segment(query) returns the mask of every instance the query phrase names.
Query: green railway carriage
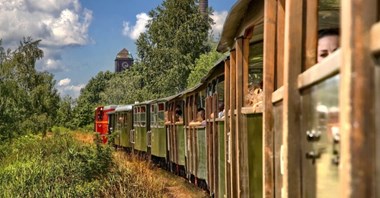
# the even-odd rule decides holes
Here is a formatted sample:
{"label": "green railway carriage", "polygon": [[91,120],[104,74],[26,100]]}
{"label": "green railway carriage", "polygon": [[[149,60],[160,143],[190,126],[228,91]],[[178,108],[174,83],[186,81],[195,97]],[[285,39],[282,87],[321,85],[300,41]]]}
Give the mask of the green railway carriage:
{"label": "green railway carriage", "polygon": [[118,145],[120,144],[120,138],[118,134],[115,134],[116,124],[116,116],[115,111],[109,111],[111,112],[107,112],[108,118],[108,130],[109,134],[113,136],[114,140],[113,144]]}
{"label": "green railway carriage", "polygon": [[131,149],[130,135],[130,131],[131,131],[133,126],[132,109],[132,105],[119,105],[115,110],[114,114],[115,124],[114,132],[118,133],[117,134],[117,137],[115,139],[116,142],[114,143],[117,145],[124,148]]}
{"label": "green railway carriage", "polygon": [[186,91],[183,97],[185,101],[185,110],[184,114],[186,117],[184,124],[185,124],[185,128],[186,154],[187,158],[186,162],[187,172],[188,178],[197,185],[203,188],[207,189],[208,174],[207,165],[207,140],[206,121],[199,116],[200,114],[199,110],[205,108],[206,89],[205,84],[201,83],[191,89]]}
{"label": "green railway carriage", "polygon": [[185,145],[185,140],[184,121],[187,117],[183,114],[184,110],[183,95],[178,93],[177,95],[167,98],[167,104],[166,108],[167,112],[167,120],[165,124],[167,132],[168,137],[169,159],[171,170],[183,176],[187,175],[186,174],[185,167],[186,157],[185,150],[186,152]]}
{"label": "green railway carriage", "polygon": [[133,147],[133,151],[138,153],[150,155],[151,148],[150,141],[150,129],[151,131],[150,124],[150,103],[153,101],[147,101],[145,102],[144,102],[133,105],[133,124],[134,128],[132,132],[133,139],[132,141]]}
{"label": "green railway carriage", "polygon": [[167,162],[167,136],[165,124],[165,118],[166,100],[164,99],[159,99],[150,103],[150,124],[151,132],[150,130],[151,136],[151,151],[152,161],[163,164]]}

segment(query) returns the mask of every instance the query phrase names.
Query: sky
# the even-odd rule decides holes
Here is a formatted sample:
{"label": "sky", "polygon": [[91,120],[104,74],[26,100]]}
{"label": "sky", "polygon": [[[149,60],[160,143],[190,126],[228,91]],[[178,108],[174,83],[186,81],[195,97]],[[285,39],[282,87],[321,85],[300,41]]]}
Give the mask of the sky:
{"label": "sky", "polygon": [[[3,47],[15,49],[24,37],[31,37],[35,39],[41,39],[41,47],[44,52],[44,58],[38,61],[36,68],[40,71],[47,71],[53,74],[56,81],[56,87],[61,96],[69,95],[74,98],[79,96],[80,91],[92,77],[101,71],[114,71],[114,62],[116,55],[121,49],[126,48],[136,58],[136,49],[135,42],[139,35],[145,31],[145,25],[149,19],[147,13],[161,4],[164,0],[40,0],[0,0],[0,37]],[[219,35],[222,29],[225,18],[236,0],[209,0],[209,5],[214,11],[212,17],[215,23],[212,27],[214,35]]]}

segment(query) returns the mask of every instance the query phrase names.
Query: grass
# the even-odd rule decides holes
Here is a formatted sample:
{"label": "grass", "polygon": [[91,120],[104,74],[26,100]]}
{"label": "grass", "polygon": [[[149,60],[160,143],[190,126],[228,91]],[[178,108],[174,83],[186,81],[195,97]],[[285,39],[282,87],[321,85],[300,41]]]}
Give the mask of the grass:
{"label": "grass", "polygon": [[25,136],[4,144],[0,146],[0,197],[102,197],[106,196],[121,197],[162,197],[163,186],[149,186],[153,188],[147,188],[146,183],[151,181],[144,181],[144,177],[140,178],[138,174],[131,169],[121,166],[114,161],[112,148],[106,145],[90,144],[84,144],[76,140],[68,133],[57,133],[45,138],[38,136]]}
{"label": "grass", "polygon": [[79,131],[71,132],[64,128],[54,128],[53,133],[49,133],[46,138],[39,135],[28,135],[0,145],[0,197],[208,197],[205,193],[187,182],[185,179],[175,176],[147,162],[125,152],[117,151],[107,145],[93,143],[93,133]]}

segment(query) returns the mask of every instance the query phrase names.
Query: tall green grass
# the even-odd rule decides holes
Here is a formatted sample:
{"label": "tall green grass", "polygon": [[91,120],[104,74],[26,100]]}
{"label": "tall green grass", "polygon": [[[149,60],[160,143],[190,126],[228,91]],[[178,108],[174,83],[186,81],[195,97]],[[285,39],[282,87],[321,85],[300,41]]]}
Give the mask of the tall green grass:
{"label": "tall green grass", "polygon": [[60,130],[51,136],[45,137],[34,135],[23,136],[10,142],[4,143],[0,146],[0,197],[105,197],[161,197],[163,192],[163,186],[158,183],[153,185],[151,179],[145,180],[135,170],[114,162],[113,149],[107,145],[95,144],[83,144],[73,138],[69,133],[59,132]]}

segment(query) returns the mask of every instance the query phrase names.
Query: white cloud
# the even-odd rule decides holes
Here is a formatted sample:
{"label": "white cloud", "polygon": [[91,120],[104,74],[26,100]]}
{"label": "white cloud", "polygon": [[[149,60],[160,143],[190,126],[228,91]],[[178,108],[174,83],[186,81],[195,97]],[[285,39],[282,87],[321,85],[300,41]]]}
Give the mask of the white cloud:
{"label": "white cloud", "polygon": [[139,39],[137,38],[141,35],[140,34],[146,31],[146,26],[151,18],[145,13],[139,13],[141,14],[137,14],[136,17],[137,20],[134,26],[132,28],[127,20],[123,22],[123,27],[122,34],[125,36],[127,36],[134,40]]}
{"label": "white cloud", "polygon": [[70,84],[71,80],[70,78],[65,78],[61,80],[58,82],[59,87],[60,86],[66,86]]}
{"label": "white cloud", "polygon": [[219,37],[223,29],[223,26],[226,18],[228,14],[228,12],[227,11],[223,11],[219,12],[215,11],[214,12],[211,16],[211,17],[214,21],[215,24],[212,25],[212,32],[214,36],[215,37]]}
{"label": "white cloud", "polygon": [[[51,72],[63,71],[64,67],[60,58],[54,55],[60,52],[61,49],[68,46],[87,45],[91,40],[88,34],[88,30],[92,20],[92,12],[86,8],[82,9],[79,0],[44,0],[43,3],[39,0],[0,0],[0,37],[3,41],[4,46],[13,48],[17,46],[20,40],[24,37],[30,36],[34,39],[42,39],[41,44],[45,53],[45,57],[40,63],[42,69]],[[54,51],[54,53],[49,53],[49,51]],[[54,54],[51,56],[48,54]]]}
{"label": "white cloud", "polygon": [[68,95],[69,95],[73,98],[77,98],[79,96],[80,92],[81,89],[85,87],[85,84],[80,84],[74,85],[76,84],[71,84],[71,79],[69,78],[64,78],[59,81],[57,85],[57,89],[59,92],[61,96]]}

